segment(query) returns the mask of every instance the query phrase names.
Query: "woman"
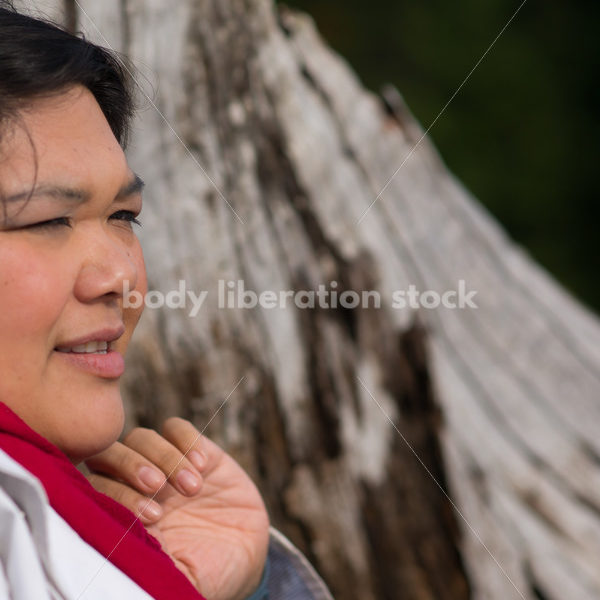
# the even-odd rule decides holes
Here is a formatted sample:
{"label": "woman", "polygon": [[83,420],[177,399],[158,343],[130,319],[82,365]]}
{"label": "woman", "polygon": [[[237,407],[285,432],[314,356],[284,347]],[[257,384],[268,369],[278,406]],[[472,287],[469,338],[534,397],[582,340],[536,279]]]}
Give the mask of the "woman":
{"label": "woman", "polygon": [[[271,530],[262,498],[247,475],[230,457],[183,419],[168,419],[160,433],[138,428],[117,443],[123,424],[123,408],[119,388],[127,346],[142,310],[123,306],[123,286],[145,293],[146,283],[143,256],[135,231],[142,202],[142,180],[130,170],[123,150],[132,109],[129,78],[112,54],[45,22],[16,13],[5,2],[0,6],[0,330],[0,598],[203,598],[225,600],[294,598],[298,600],[329,598],[327,590],[303,558],[281,535]],[[92,473],[91,485],[74,466],[85,461]]]}

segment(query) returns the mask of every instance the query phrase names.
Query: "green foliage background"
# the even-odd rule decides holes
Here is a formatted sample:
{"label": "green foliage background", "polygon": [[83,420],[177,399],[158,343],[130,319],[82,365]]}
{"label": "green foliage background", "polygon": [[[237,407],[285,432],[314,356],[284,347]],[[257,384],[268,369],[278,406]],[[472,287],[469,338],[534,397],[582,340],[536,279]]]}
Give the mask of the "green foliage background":
{"label": "green foliage background", "polygon": [[[600,50],[600,2],[596,0],[528,0],[475,72],[429,133],[451,170],[499,220],[515,240],[519,242],[567,288],[600,313],[599,251],[596,236],[600,215],[598,196],[598,150],[600,123],[598,118]],[[378,92],[383,83],[391,82],[398,88],[424,129],[428,127],[518,7],[522,0],[369,0],[289,0],[285,3],[311,14],[324,38],[349,61],[366,86]]]}

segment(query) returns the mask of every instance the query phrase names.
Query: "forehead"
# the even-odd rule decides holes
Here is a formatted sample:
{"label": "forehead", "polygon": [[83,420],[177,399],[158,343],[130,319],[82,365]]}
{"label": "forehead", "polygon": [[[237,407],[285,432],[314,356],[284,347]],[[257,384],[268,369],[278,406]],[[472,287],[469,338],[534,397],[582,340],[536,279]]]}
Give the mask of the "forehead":
{"label": "forehead", "polygon": [[19,114],[9,136],[2,140],[2,149],[0,161],[0,182],[2,194],[9,195],[36,182],[49,182],[59,185],[85,187],[92,194],[111,185],[120,185],[132,176],[124,154],[97,102],[88,89],[76,86],[60,94],[34,101]]}

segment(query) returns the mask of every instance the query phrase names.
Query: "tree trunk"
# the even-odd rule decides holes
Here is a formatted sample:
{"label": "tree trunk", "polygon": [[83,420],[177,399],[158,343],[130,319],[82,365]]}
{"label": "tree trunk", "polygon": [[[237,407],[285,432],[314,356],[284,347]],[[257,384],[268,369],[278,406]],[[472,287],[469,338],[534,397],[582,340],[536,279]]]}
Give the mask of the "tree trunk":
{"label": "tree trunk", "polygon": [[[378,97],[364,90],[345,63],[321,42],[309,18],[272,5],[269,0],[85,1],[46,2],[64,8],[67,21],[96,41],[127,53],[137,67],[136,78],[146,92],[129,153],[130,164],[147,182],[142,234],[151,289],[208,291],[204,305],[193,318],[190,307],[147,309],[134,339],[124,386],[130,422],[156,427],[168,415],[186,416],[235,456],[259,484],[274,524],[298,545],[327,580],[337,600],[458,599],[592,599],[600,597],[600,474],[599,397],[600,329],[597,322],[512,243],[463,187],[449,174],[427,139],[416,145],[423,134],[396,91],[388,88]],[[380,308],[298,308],[288,297],[287,308],[220,308],[219,290],[240,279],[249,291],[282,290],[377,291],[382,299]],[[462,279],[478,308],[400,308],[391,303],[397,290],[457,290]]]}

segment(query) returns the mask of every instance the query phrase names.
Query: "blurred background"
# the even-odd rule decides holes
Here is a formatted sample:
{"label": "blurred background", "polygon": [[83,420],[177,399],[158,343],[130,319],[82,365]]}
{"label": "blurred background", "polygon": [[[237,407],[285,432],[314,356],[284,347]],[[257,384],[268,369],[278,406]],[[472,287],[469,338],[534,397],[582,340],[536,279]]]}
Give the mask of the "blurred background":
{"label": "blurred background", "polygon": [[[600,214],[598,191],[598,163],[600,87],[596,78],[600,70],[600,3],[596,0],[529,0],[431,130],[431,137],[451,170],[501,222],[509,234],[581,301],[600,313],[599,251],[596,235]],[[288,0],[284,4],[310,13],[326,41],[347,59],[367,87],[377,92],[385,82],[395,84],[424,129],[428,127],[518,7],[521,0],[463,0],[459,2],[435,0]]]}

